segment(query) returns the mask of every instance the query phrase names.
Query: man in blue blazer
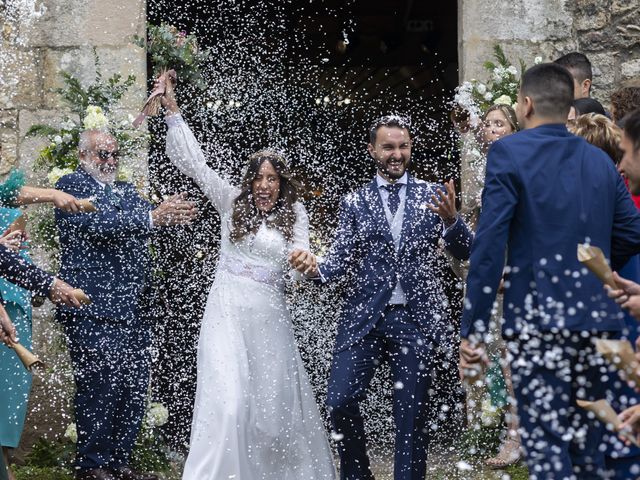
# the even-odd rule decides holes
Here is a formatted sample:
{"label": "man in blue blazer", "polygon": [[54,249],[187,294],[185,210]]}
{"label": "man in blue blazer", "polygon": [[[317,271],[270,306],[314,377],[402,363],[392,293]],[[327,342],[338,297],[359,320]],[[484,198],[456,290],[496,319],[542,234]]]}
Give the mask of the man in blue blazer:
{"label": "man in blue blazer", "polygon": [[[378,120],[371,128],[368,149],[376,164],[377,175],[370,183],[349,195],[343,200],[335,239],[330,252],[318,268],[311,268],[310,274],[328,282],[347,277],[344,303],[339,321],[327,400],[334,429],[340,439],[338,445],[341,461],[341,478],[345,480],[373,480],[366,449],[364,424],[359,408],[375,370],[385,360],[389,360],[394,384],[393,403],[396,432],[394,474],[396,480],[424,480],[429,436],[429,427],[426,410],[434,357],[437,349],[451,351],[452,338],[458,338],[451,319],[447,314],[447,301],[440,278],[434,275],[439,270],[438,259],[442,254],[440,243],[458,259],[467,259],[470,251],[471,233],[455,213],[455,197],[452,183],[447,184],[447,194],[437,185],[419,180],[408,174],[411,151],[411,136],[408,122],[400,116],[388,116]],[[303,252],[292,252],[292,264],[304,272],[309,269]],[[432,196],[440,206],[432,207]]]}
{"label": "man in blue blazer", "polygon": [[131,183],[115,181],[118,162],[118,145],[116,139],[107,131],[89,130],[81,134],[79,145],[80,166],[77,171],[61,178],[55,187],[79,198],[90,198],[98,211],[74,214],[56,210],[56,223],[59,231],[61,251],[60,277],[85,290],[94,303],[75,311],[60,307],[56,316],[64,327],[73,366],[76,385],[75,414],[78,433],[76,479],[123,480],[156,479],[153,475],[138,474],[129,467],[129,458],[143,418],[149,374],[150,352],[149,326],[144,324],[138,316],[139,298],[150,274],[148,240],[153,228],[190,222],[196,214],[195,206],[179,195],[165,201],[155,209],[139,195]]}
{"label": "man in blue blazer", "polygon": [[604,457],[601,449],[602,425],[576,405],[576,399],[595,400],[606,396],[602,373],[592,339],[621,331],[624,325],[621,310],[607,296],[600,281],[577,261],[577,244],[587,243],[601,248],[615,267],[640,250],[640,217],[621,178],[610,159],[604,152],[568,132],[565,123],[573,97],[573,78],[563,66],[542,63],[523,73],[517,106],[518,122],[525,130],[497,141],[489,151],[481,214],[471,256],[462,326],[461,363],[476,362],[482,356],[481,339],[486,332],[495,295],[504,272],[504,322],[502,330],[508,346],[524,447],[532,479],[603,479]]}

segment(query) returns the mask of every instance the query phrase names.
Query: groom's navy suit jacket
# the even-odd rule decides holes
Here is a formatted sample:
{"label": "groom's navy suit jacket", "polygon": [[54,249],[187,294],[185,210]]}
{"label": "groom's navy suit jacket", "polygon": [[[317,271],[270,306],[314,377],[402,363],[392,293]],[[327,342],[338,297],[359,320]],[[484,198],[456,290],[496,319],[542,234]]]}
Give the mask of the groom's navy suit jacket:
{"label": "groom's navy suit jacket", "polygon": [[385,215],[376,180],[349,195],[342,201],[338,227],[332,248],[320,267],[321,277],[326,281],[348,276],[343,308],[339,322],[335,348],[338,352],[348,348],[374,328],[388,304],[396,283],[400,281],[409,309],[427,336],[437,342],[446,334],[454,331],[451,317],[447,316],[446,297],[439,279],[441,252],[439,244],[443,238],[445,248],[456,258],[465,259],[469,256],[472,234],[461,219],[443,235],[443,225],[439,216],[431,211],[428,206],[438,187],[444,190],[443,186],[422,181],[409,175],[407,186],[403,223],[399,250],[396,251],[389,225]]}
{"label": "groom's navy suit jacket", "polygon": [[623,326],[623,316],[619,307],[607,297],[600,281],[578,262],[576,244],[588,242],[602,249],[606,257],[611,258],[614,269],[622,266],[628,258],[640,251],[640,216],[621,177],[607,154],[567,131],[565,125],[544,125],[508,136],[496,142],[489,151],[485,185],[482,197],[482,210],[471,256],[461,334],[465,337],[488,324],[495,295],[504,268],[505,248],[508,252],[504,300],[504,319],[503,332],[509,336],[516,335],[526,324],[538,331],[551,331],[561,328],[586,331],[620,331]]}
{"label": "groom's navy suit jacket", "polygon": [[76,172],[61,178],[55,187],[79,198],[91,198],[98,210],[94,213],[70,214],[56,209],[56,221],[60,235],[61,255],[60,277],[75,287],[82,288],[94,302],[90,306],[81,308],[81,315],[121,320],[134,317],[141,291],[146,282],[149,271],[149,255],[147,241],[151,233],[149,213],[152,206],[140,196],[132,184],[124,182],[114,182],[113,192],[109,193],[80,167]]}

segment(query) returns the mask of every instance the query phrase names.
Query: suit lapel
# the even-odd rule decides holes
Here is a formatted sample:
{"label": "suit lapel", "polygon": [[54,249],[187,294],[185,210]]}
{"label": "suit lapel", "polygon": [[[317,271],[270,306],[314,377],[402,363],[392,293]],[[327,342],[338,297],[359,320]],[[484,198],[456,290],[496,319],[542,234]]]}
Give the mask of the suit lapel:
{"label": "suit lapel", "polygon": [[367,189],[365,191],[365,202],[369,209],[378,229],[382,232],[386,240],[393,246],[393,239],[390,228],[385,215],[384,209],[380,195],[378,191],[378,186],[375,177]]}

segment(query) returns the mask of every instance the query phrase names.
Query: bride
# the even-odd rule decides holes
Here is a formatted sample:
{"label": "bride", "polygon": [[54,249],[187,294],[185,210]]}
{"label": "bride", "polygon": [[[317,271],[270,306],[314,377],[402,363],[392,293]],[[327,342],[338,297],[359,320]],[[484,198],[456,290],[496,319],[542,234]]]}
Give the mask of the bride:
{"label": "bride", "polygon": [[287,256],[294,249],[309,249],[308,218],[305,209],[297,199],[296,183],[291,179],[284,157],[270,151],[260,151],[250,156],[246,173],[239,188],[231,185],[207,166],[198,142],[182,118],[170,85],[162,102],[167,111],[166,121],[168,126],[166,150],[171,161],[185,174],[194,179],[218,211],[221,218],[221,242],[220,257],[214,282],[208,296],[198,344],[197,388],[192,426],[190,449],[183,474],[183,480],[265,480],[334,479],[336,475],[331,453],[317,406],[295,342],[284,294],[284,275],[288,271]]}

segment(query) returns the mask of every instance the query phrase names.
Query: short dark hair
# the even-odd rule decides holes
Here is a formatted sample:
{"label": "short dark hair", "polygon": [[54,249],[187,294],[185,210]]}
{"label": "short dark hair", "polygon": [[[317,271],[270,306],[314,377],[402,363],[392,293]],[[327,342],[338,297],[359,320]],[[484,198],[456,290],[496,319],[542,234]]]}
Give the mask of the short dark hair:
{"label": "short dark hair", "polygon": [[640,109],[637,109],[632,112],[628,114],[624,117],[624,127],[623,127],[625,134],[629,137],[633,144],[634,151],[640,150]]}
{"label": "short dark hair", "polygon": [[640,108],[640,87],[634,87],[630,86],[628,87],[624,87],[617,90],[612,93],[610,99],[612,108],[612,112],[615,116],[615,121],[621,121],[628,113]]}
{"label": "short dark hair", "polygon": [[402,129],[406,129],[409,133],[409,138],[412,138],[411,127],[411,122],[410,118],[405,116],[392,114],[393,115],[386,115],[375,120],[371,125],[369,131],[369,141],[373,146],[375,143],[378,129],[382,127],[394,127]]}
{"label": "short dark hair", "polygon": [[573,102],[573,105],[576,111],[576,116],[585,115],[591,113],[602,115],[606,115],[605,110],[601,103],[594,99],[586,97],[586,98],[575,99]]}
{"label": "short dark hair", "polygon": [[567,117],[573,102],[573,78],[566,68],[554,63],[543,63],[534,66],[525,71],[522,77],[520,90],[523,97],[528,96],[534,101],[536,114],[545,117]]}
{"label": "short dark hair", "polygon": [[587,79],[592,80],[592,66],[586,55],[574,51],[562,56],[553,62],[564,67],[569,70],[572,75],[575,74],[575,79],[580,83]]}

